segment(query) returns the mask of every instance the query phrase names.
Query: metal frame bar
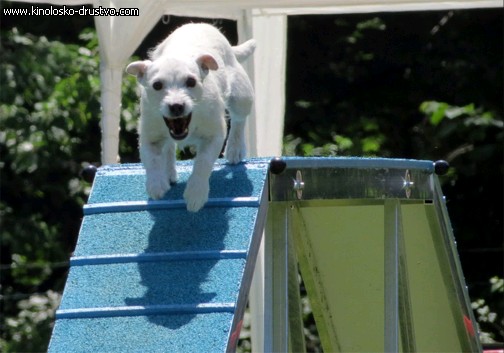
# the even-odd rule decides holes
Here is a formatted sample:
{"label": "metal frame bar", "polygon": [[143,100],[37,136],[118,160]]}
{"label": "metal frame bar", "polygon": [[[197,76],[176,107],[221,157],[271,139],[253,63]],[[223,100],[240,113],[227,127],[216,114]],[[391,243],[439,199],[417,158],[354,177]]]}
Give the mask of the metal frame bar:
{"label": "metal frame bar", "polygon": [[384,205],[385,217],[384,227],[385,233],[384,240],[385,244],[384,275],[384,321],[384,352],[395,353],[399,351],[399,237],[402,237],[402,223],[400,209],[400,204],[398,199],[386,199]]}
{"label": "metal frame bar", "polygon": [[[433,176],[434,201],[435,213],[432,212],[428,213],[429,221],[434,224],[439,224],[441,235],[436,242],[436,246],[440,262],[450,269],[449,274],[446,274],[446,285],[456,296],[457,302],[452,303],[451,310],[459,326],[460,341],[466,351],[481,352],[482,348],[481,343],[478,337],[479,332],[476,320],[473,312],[471,308],[471,302],[468,294],[460,261],[457,253],[456,242],[453,233],[449,216],[439,180]],[[471,334],[470,329],[465,325],[469,325],[465,320],[469,320],[471,328],[474,330]]]}
{"label": "metal frame bar", "polygon": [[289,339],[288,322],[288,247],[288,220],[287,209],[281,205],[273,203],[270,207],[266,234],[265,251],[267,257],[266,260],[268,274],[265,284],[265,291],[270,302],[264,307],[270,307],[271,319],[273,324],[269,325],[270,335],[271,339],[265,340],[264,352],[287,352]]}
{"label": "metal frame bar", "polygon": [[265,289],[264,308],[265,330],[263,352],[305,352],[305,346],[301,313],[297,261],[294,246],[292,240],[292,219],[291,211],[287,203],[272,203],[269,210],[268,219],[265,235]]}

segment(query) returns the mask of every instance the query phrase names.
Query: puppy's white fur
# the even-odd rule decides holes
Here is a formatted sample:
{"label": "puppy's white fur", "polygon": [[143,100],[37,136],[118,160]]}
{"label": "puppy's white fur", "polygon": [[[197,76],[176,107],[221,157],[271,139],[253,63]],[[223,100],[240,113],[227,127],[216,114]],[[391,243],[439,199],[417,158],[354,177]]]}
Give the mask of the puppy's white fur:
{"label": "puppy's white fur", "polygon": [[153,50],[149,60],[132,62],[125,70],[129,73],[137,76],[141,89],[140,156],[146,170],[146,186],[149,196],[154,199],[160,199],[170,188],[170,183],[176,182],[177,174],[175,166],[176,154],[176,144],[183,146],[194,146],[196,150],[193,171],[188,181],[184,194],[188,210],[195,212],[202,208],[208,199],[209,179],[213,165],[222,148],[226,134],[225,110],[228,110],[231,120],[231,125],[224,157],[232,164],[239,163],[245,156],[244,125],[253,105],[253,89],[249,79],[239,62],[244,60],[254,52],[255,42],[250,40],[239,46],[231,47],[226,38],[213,26],[206,24],[187,24],[177,29]]}

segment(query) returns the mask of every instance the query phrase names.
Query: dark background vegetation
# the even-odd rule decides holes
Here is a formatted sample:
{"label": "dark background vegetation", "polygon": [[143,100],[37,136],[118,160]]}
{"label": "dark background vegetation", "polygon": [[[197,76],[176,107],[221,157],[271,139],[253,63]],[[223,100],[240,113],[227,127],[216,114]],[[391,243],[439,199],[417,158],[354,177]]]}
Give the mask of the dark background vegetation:
{"label": "dark background vegetation", "polygon": [[[504,133],[503,110],[503,15],[501,9],[322,16],[296,16],[289,18],[287,76],[287,94],[284,151],[287,155],[314,156],[374,156],[439,160],[449,160],[451,167],[442,182],[471,299],[486,342],[504,341],[503,302],[503,153]],[[38,352],[46,349],[57,304],[64,285],[70,255],[74,248],[82,215],[81,209],[91,187],[78,176],[87,163],[99,164],[100,152],[99,55],[92,17],[2,17],[0,55],[0,233],[0,267],[1,289],[0,350],[7,352]],[[138,111],[135,79],[125,76],[123,89],[120,154],[123,162],[138,162],[136,127]],[[187,19],[164,16],[134,55],[145,57],[146,51]],[[305,316],[309,351],[320,350],[313,328],[313,319],[308,312]],[[235,43],[237,35],[233,21],[215,21]],[[19,7],[28,5],[2,2],[1,6]]]}

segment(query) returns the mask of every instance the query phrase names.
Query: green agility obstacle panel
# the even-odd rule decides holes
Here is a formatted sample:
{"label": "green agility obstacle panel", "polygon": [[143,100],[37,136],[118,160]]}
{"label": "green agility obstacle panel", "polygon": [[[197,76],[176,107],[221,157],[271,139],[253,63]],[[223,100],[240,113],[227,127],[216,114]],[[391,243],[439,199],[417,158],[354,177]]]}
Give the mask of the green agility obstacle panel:
{"label": "green agility obstacle panel", "polygon": [[192,169],[192,162],[177,162],[179,180],[161,201],[148,200],[145,190],[145,172],[141,165],[119,165],[100,168],[96,176],[89,202],[84,208],[84,218],[48,352],[234,352],[262,233],[265,230],[265,273],[264,312],[258,314],[264,318],[263,346],[253,343],[255,352],[303,352],[304,348],[299,296],[298,265],[308,292],[325,352],[479,352],[481,348],[444,202],[432,162],[390,159],[344,158],[285,158],[271,161],[258,159],[234,166],[218,161],[211,176],[209,201],[200,212],[186,212],[182,194]]}
{"label": "green agility obstacle panel", "polygon": [[84,208],[84,217],[76,249],[71,260],[71,267],[48,352],[221,352],[234,350],[238,336],[267,207],[267,163],[259,161],[235,166],[216,164],[210,182],[211,190],[206,208],[197,213],[187,213],[182,197],[186,182],[192,170],[190,163],[177,163],[179,180],[162,200],[149,201],[145,192],[145,173],[141,165],[123,165],[102,167],[98,170],[88,204]]}
{"label": "green agility obstacle panel", "polygon": [[[284,232],[284,243],[293,243],[297,254],[299,265],[310,300],[325,352],[479,352],[481,349],[445,205],[433,163],[428,161],[377,159],[287,159],[285,172],[272,176],[270,182],[272,210],[286,216],[285,226],[278,233]],[[272,351],[305,351],[298,339],[299,330],[287,328],[282,332],[273,332],[272,337],[293,337],[287,340],[272,340]],[[297,329],[299,318],[292,301],[282,305],[291,309],[290,325]],[[271,275],[274,283],[289,282],[289,274],[281,269]],[[295,272],[295,260],[289,259],[290,263],[287,272]],[[279,253],[273,242],[271,254]],[[274,298],[283,298],[273,293]]]}

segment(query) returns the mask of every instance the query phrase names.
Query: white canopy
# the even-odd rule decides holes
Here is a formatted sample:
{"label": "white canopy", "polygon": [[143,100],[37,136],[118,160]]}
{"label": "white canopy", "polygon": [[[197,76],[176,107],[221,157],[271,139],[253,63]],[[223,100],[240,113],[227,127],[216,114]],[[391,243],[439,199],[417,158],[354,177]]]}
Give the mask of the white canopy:
{"label": "white canopy", "polygon": [[140,0],[16,0],[24,2],[69,5],[91,4],[95,7],[114,8],[138,8],[140,15],[136,17],[94,17],[99,39],[101,62],[100,72],[102,87],[101,99],[102,109],[102,164],[116,163],[118,159],[119,129],[121,102],[121,83],[124,70],[129,58],[163,14],[196,17],[233,19],[237,21],[240,42],[253,37],[257,40],[257,49],[253,59],[246,63],[246,68],[254,82],[256,92],[255,111],[249,119],[247,128],[248,150],[250,156],[272,156],[281,154],[284,115],[287,15],[353,13],[395,11],[428,10],[494,7],[503,7],[502,0],[458,0],[446,1],[424,0],[160,0],[156,1]]}

